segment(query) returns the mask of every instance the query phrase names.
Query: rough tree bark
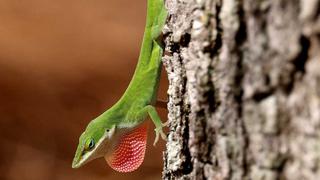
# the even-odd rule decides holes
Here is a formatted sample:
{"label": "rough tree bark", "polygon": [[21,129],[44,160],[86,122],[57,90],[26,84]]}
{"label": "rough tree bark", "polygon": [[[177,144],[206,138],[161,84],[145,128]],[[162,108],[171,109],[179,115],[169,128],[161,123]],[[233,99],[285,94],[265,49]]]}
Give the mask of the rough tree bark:
{"label": "rough tree bark", "polygon": [[242,179],[265,180],[284,179],[303,180],[307,179],[314,180],[320,179],[320,0],[166,0],[166,4],[170,14],[165,30],[166,51],[163,61],[169,78],[168,103],[170,130],[164,159],[165,163],[163,174],[163,179]]}

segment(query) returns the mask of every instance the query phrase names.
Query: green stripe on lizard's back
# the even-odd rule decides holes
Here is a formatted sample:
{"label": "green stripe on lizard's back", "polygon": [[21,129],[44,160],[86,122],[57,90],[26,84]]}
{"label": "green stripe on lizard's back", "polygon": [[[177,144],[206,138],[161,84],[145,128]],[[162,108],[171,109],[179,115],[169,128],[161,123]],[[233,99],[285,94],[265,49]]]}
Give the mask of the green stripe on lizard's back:
{"label": "green stripe on lizard's back", "polygon": [[[140,166],[144,156],[144,151],[146,144],[146,135],[147,131],[140,127],[148,115],[149,115],[155,125],[156,138],[154,144],[157,142],[160,135],[164,140],[166,137],[162,130],[163,125],[153,105],[156,97],[160,78],[161,68],[161,59],[163,51],[161,47],[156,41],[161,32],[166,20],[167,14],[163,0],[148,0],[146,25],[139,57],[135,72],[129,85],[124,94],[116,104],[98,117],[90,122],[85,130],[79,138],[79,144],[73,162],[72,167],[77,168],[94,159],[101,157],[105,157],[109,164],[113,169],[125,172],[129,172],[134,170]],[[126,167],[121,167],[121,163],[117,162],[125,162]],[[132,148],[134,144],[139,144],[139,148]],[[120,153],[125,153],[122,157]],[[118,157],[122,159],[114,159]]]}

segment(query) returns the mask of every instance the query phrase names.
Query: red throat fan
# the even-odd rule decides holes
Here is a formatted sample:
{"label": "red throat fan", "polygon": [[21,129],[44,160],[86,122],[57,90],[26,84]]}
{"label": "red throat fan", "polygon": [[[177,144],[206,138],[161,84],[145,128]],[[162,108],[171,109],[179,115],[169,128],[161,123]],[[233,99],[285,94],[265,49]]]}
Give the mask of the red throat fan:
{"label": "red throat fan", "polygon": [[131,172],[137,169],[142,163],[144,159],[147,141],[147,124],[145,123],[131,131],[126,133],[120,137],[119,142],[115,147],[114,151],[110,154],[105,156],[105,159],[110,166],[112,168],[117,171],[122,172]]}

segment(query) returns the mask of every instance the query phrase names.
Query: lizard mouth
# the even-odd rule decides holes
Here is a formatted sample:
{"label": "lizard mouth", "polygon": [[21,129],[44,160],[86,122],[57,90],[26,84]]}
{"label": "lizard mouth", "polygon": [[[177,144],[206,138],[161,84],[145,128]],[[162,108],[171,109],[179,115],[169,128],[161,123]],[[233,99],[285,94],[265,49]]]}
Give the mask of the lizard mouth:
{"label": "lizard mouth", "polygon": [[74,169],[79,168],[86,163],[81,163],[81,160],[79,160],[75,158],[72,163],[72,168]]}
{"label": "lizard mouth", "polygon": [[74,168],[79,168],[81,165],[77,162],[73,161],[72,166],[72,168],[76,169]]}
{"label": "lizard mouth", "polygon": [[83,155],[83,157],[78,157],[81,155],[76,154],[76,155],[72,163],[72,168],[76,169],[77,168],[81,167],[82,166],[91,160],[88,158],[91,158],[87,156],[89,155]]}
{"label": "lizard mouth", "polygon": [[[80,151],[81,150],[77,150],[74,158],[72,164],[72,168],[75,168],[73,169],[78,168],[83,164],[80,163],[81,159],[81,156],[82,150]],[[83,147],[79,147],[77,148],[81,148]]]}

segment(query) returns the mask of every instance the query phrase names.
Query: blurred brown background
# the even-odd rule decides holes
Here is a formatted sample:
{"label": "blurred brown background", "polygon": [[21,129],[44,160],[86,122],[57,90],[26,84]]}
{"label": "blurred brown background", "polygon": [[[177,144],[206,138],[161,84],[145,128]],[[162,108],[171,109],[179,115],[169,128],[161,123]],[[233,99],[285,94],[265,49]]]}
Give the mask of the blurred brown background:
{"label": "blurred brown background", "polygon": [[[149,131],[150,135],[145,161],[140,169],[132,173],[122,174],[115,172],[109,168],[103,159],[96,160],[79,169],[71,169],[71,163],[78,141],[79,136],[86,126],[88,122],[116,102],[124,91],[132,76],[137,60],[144,28],[145,18],[146,0],[4,0],[0,0],[0,145],[0,180],[63,180],[76,179],[80,180],[95,179],[160,179],[162,166],[162,151],[164,147],[164,141],[160,142],[156,148],[151,145],[154,138],[153,131]],[[159,95],[160,99],[165,99],[167,82],[163,74]],[[161,109],[162,120],[166,121],[166,111]]]}

